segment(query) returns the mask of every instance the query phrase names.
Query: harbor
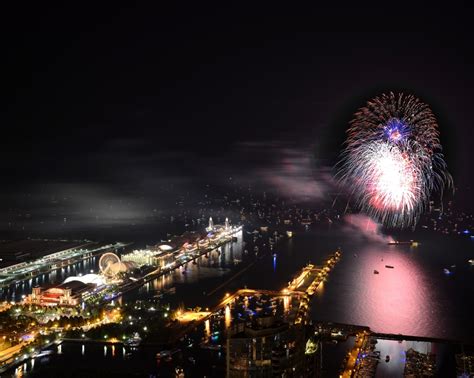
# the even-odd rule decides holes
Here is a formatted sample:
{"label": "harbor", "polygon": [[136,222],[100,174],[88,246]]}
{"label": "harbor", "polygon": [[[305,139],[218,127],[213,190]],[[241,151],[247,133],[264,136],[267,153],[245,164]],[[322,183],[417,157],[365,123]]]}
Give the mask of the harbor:
{"label": "harbor", "polygon": [[[116,253],[119,253],[132,243],[100,243],[79,241],[77,242],[45,241],[39,240],[24,241],[0,244],[0,250],[2,250],[2,255],[8,254],[10,250],[27,249],[31,251],[22,256],[17,254],[13,257],[17,259],[21,257],[25,259],[38,256],[37,259],[17,263],[13,260],[7,261],[2,261],[4,266],[0,269],[0,288],[5,288],[13,284],[17,285],[24,281],[30,280],[57,270],[64,269],[72,265],[77,264],[84,260],[92,258],[108,251],[112,251]],[[52,253],[48,253],[48,249],[52,250]],[[28,243],[26,247],[23,245]]]}

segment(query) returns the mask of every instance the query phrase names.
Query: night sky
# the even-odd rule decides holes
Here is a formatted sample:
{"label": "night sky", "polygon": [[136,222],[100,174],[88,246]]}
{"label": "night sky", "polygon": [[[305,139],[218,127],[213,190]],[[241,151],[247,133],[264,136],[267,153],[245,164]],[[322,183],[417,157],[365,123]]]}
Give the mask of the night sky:
{"label": "night sky", "polygon": [[[469,188],[473,182],[471,164],[473,89],[474,85],[472,35],[433,23],[422,32],[401,32],[402,28],[389,28],[390,33],[368,32],[311,32],[301,25],[296,14],[274,18],[263,11],[244,18],[230,10],[177,9],[115,8],[102,9],[33,9],[12,11],[9,32],[3,47],[6,66],[3,70],[2,142],[0,165],[4,184],[2,190],[4,201],[14,193],[33,193],[50,185],[99,188],[106,193],[113,191],[133,195],[167,182],[185,183],[196,177],[213,182],[233,176],[256,180],[268,177],[292,156],[294,164],[310,157],[313,169],[327,171],[336,163],[350,116],[371,97],[388,90],[403,90],[414,94],[429,103],[438,119],[447,162],[459,191],[459,201],[471,205]],[[386,18],[388,25],[394,25],[398,20]],[[324,19],[324,11],[314,22]]]}

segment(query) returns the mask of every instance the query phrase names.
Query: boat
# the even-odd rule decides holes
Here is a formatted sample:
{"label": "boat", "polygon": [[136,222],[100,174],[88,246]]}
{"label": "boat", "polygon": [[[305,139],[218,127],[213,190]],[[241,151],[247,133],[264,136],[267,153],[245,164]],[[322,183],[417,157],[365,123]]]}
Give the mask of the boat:
{"label": "boat", "polygon": [[136,331],[132,337],[126,340],[125,345],[133,347],[138,347],[140,344],[142,340],[138,333]]}
{"label": "boat", "polygon": [[417,247],[419,244],[419,242],[412,240],[408,241],[390,241],[386,244],[391,245],[410,245],[414,247]]}
{"label": "boat", "polygon": [[170,357],[172,353],[171,352],[170,350],[163,350],[161,351],[156,354],[156,358],[163,358]]}
{"label": "boat", "polygon": [[379,271],[375,270],[372,272],[375,274],[379,274]]}
{"label": "boat", "polygon": [[449,269],[445,268],[443,270],[444,274],[448,275],[452,273],[451,272]]}
{"label": "boat", "polygon": [[220,350],[222,349],[222,345],[216,344],[211,344],[207,343],[205,344],[201,344],[200,347],[203,348],[213,350]]}
{"label": "boat", "polygon": [[395,267],[390,265],[385,265],[386,269],[387,268],[393,269]]}
{"label": "boat", "polygon": [[358,255],[354,253],[354,257],[358,257]]}
{"label": "boat", "polygon": [[469,259],[468,262],[469,264],[474,265],[474,259]]}
{"label": "boat", "polygon": [[54,353],[54,351],[52,350],[44,350],[34,356],[36,357],[41,357],[48,356]]}
{"label": "boat", "polygon": [[454,264],[450,266],[452,267],[450,268],[456,268],[456,265]]}

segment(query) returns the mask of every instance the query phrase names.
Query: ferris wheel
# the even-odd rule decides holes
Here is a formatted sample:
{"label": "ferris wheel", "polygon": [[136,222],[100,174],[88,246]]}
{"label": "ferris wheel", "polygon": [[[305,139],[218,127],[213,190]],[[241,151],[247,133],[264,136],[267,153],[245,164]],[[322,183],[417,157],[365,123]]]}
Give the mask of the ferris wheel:
{"label": "ferris wheel", "polygon": [[107,252],[101,256],[99,262],[99,266],[100,270],[105,277],[110,278],[114,278],[121,270],[121,266],[122,264],[120,258],[115,254],[111,252]]}

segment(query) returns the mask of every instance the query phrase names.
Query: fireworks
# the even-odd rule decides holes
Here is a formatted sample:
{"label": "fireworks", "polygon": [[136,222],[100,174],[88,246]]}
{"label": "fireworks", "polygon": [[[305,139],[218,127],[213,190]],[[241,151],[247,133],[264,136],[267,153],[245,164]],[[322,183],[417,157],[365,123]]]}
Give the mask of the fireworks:
{"label": "fireworks", "polygon": [[444,162],[436,119],[428,106],[412,95],[397,94],[389,93],[373,99],[357,112],[349,127],[348,136],[339,171],[340,181],[351,189],[352,194],[361,209],[385,224],[396,227],[414,226],[428,203],[433,192],[442,192],[445,187],[451,185],[451,177]]}

